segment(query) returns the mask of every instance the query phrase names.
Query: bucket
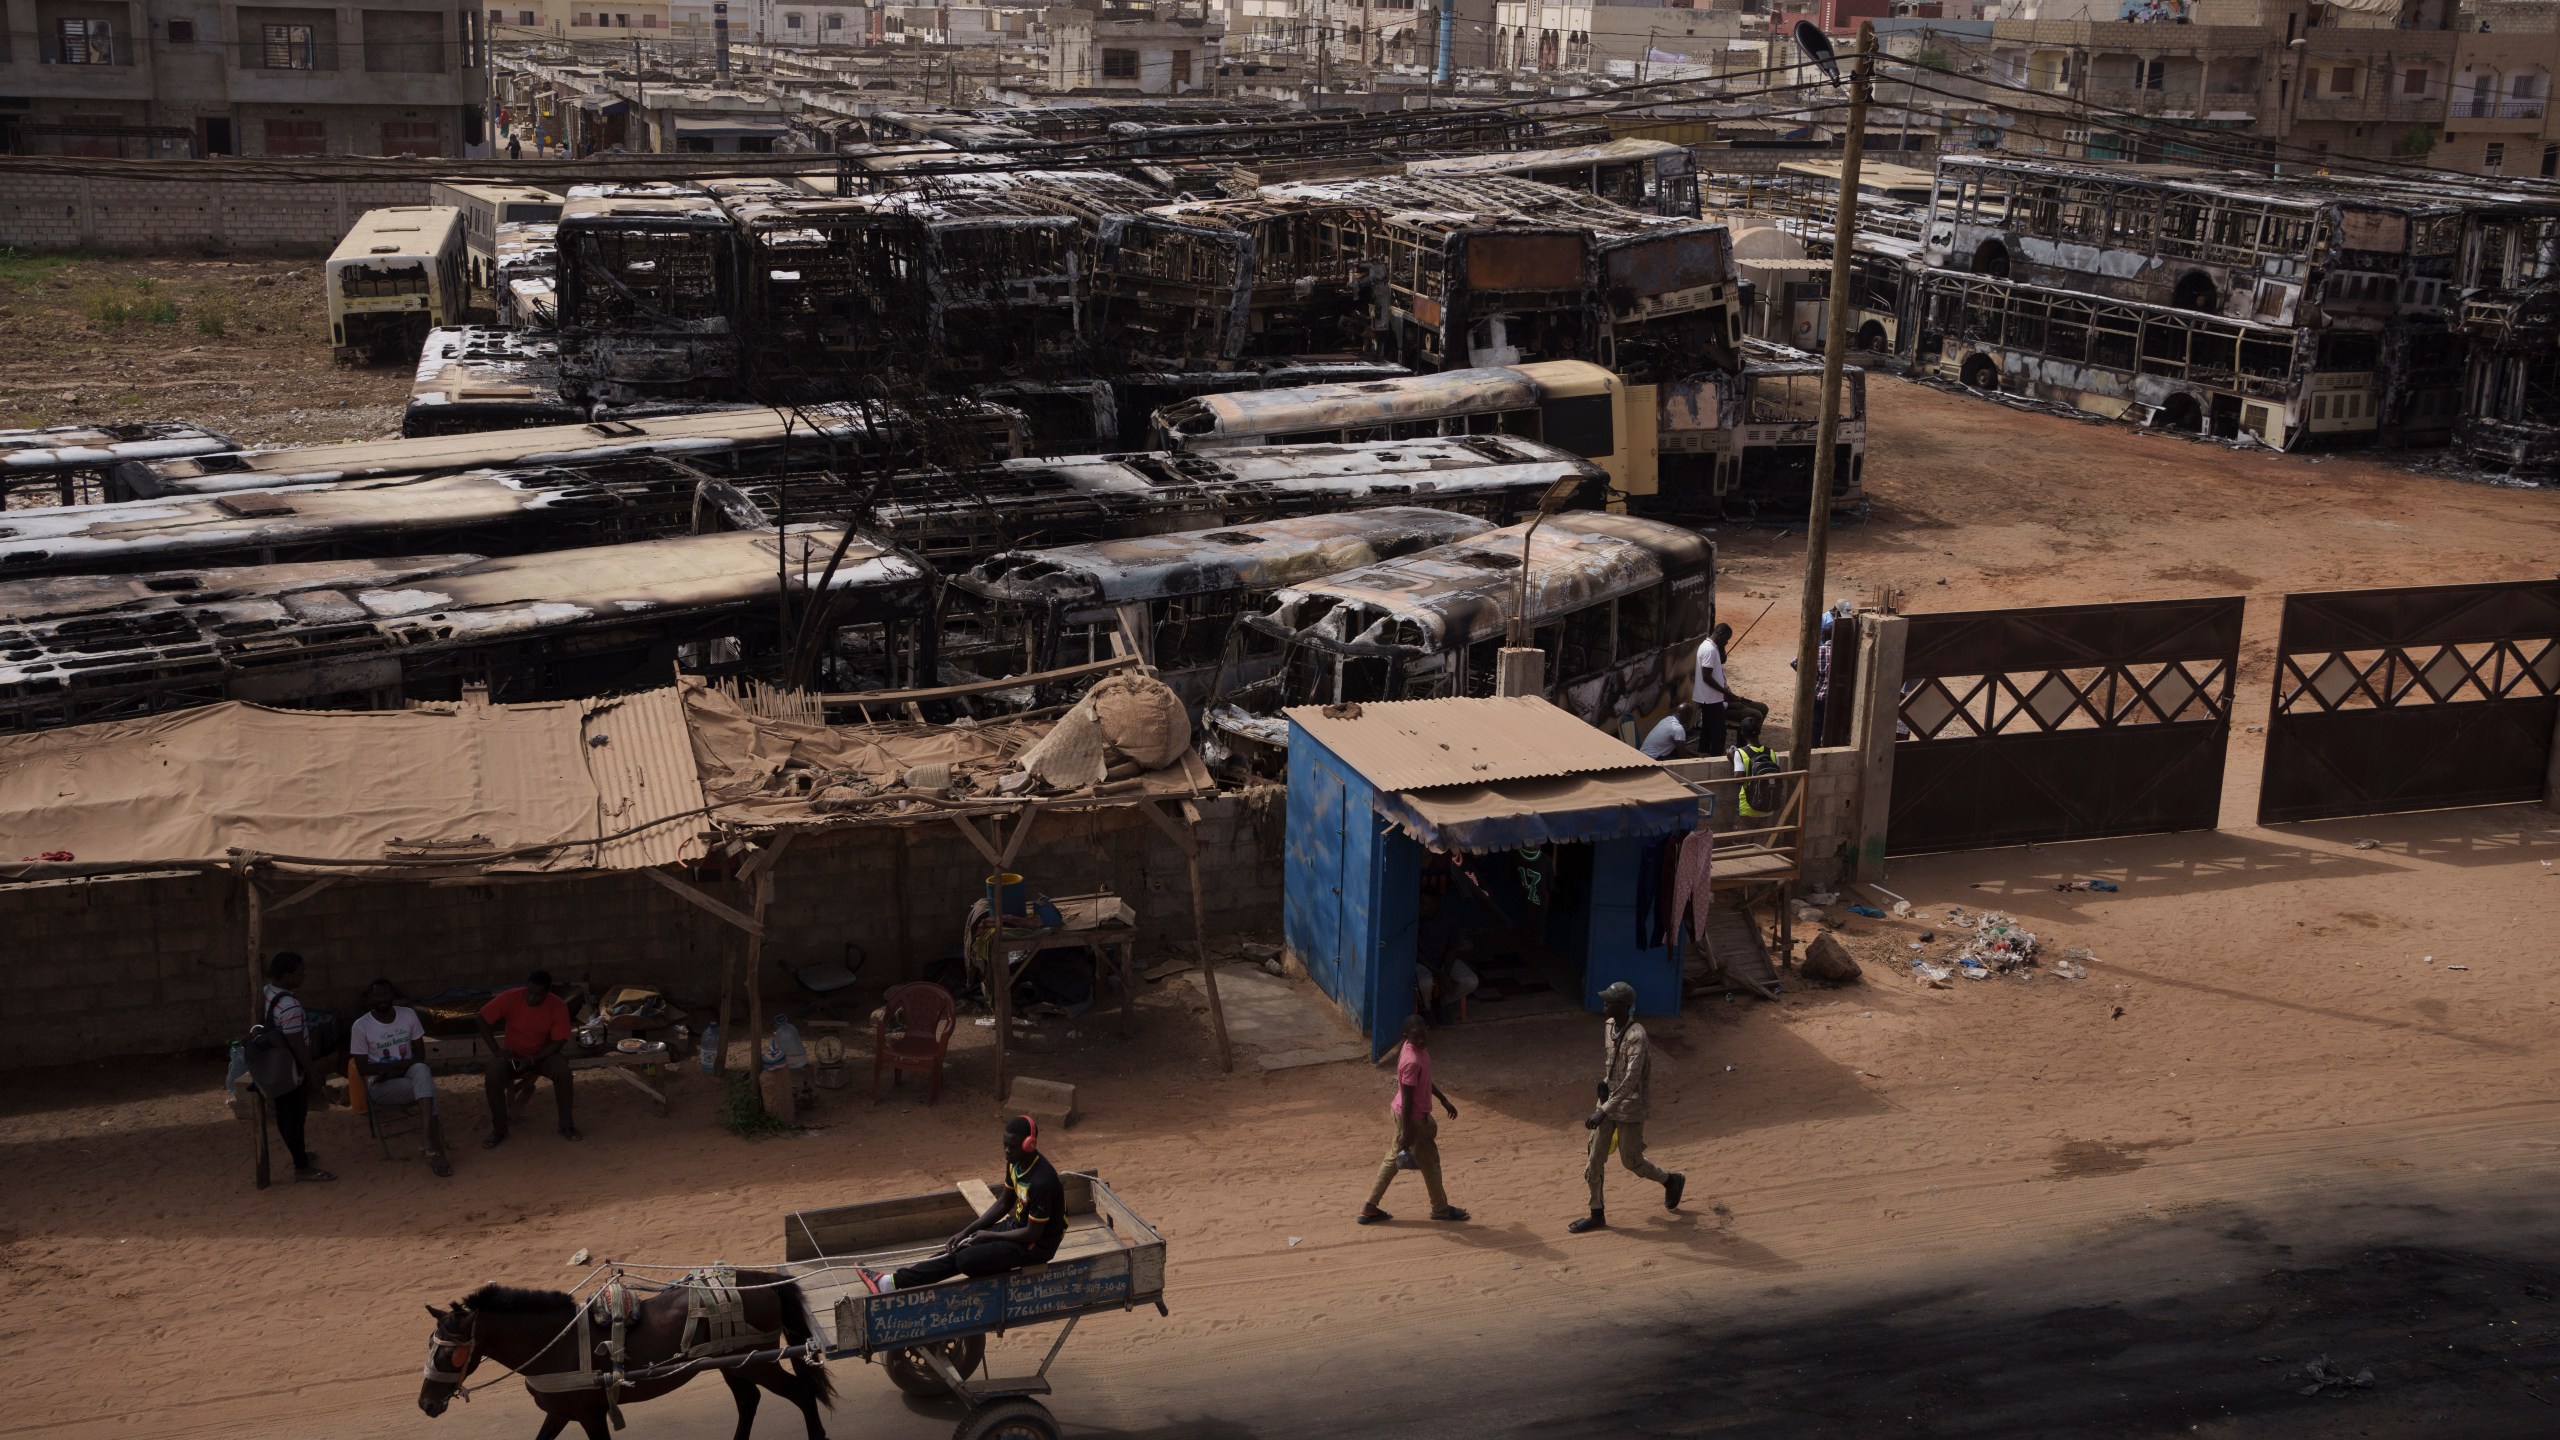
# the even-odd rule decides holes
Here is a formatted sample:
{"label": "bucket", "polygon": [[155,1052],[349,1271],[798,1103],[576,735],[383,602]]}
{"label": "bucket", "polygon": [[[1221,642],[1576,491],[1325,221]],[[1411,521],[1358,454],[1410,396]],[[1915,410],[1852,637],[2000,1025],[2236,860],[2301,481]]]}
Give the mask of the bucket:
{"label": "bucket", "polygon": [[1010,872],[1000,872],[986,877],[985,884],[990,913],[1004,917],[1024,916],[1028,911],[1028,898],[1023,876]]}

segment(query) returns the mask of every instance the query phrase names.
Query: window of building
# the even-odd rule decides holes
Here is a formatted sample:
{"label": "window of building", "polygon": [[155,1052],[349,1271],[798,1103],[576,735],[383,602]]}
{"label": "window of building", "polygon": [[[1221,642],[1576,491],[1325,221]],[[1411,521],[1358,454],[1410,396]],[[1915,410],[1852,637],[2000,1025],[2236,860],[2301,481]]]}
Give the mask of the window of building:
{"label": "window of building", "polygon": [[803,28],[803,15],[796,13],[789,13],[784,16],[785,28],[792,30],[799,30]]}
{"label": "window of building", "polygon": [[2511,86],[2511,97],[2520,100],[2530,100],[2538,97],[2539,91],[2539,76],[2531,72],[2523,72],[2512,77]]}
{"label": "window of building", "polygon": [[2354,93],[2356,73],[2351,67],[2339,66],[2331,71],[2330,90],[2333,95],[2346,95]]}
{"label": "window of building", "polygon": [[166,30],[168,42],[175,44],[192,44],[196,38],[194,21],[190,19],[172,19],[167,22]]}
{"label": "window of building", "polygon": [[[318,155],[326,152],[324,123],[315,119],[268,119],[265,123],[266,153],[274,155]],[[290,27],[307,30],[309,27]]]}
{"label": "window of building", "polygon": [[[267,24],[262,26],[262,68],[307,70],[316,69],[316,50],[314,27],[307,24]],[[322,153],[316,149],[309,151],[276,151],[272,153]],[[271,131],[277,122],[270,122]]]}
{"label": "window of building", "polygon": [[1192,54],[1186,50],[1175,50],[1171,55],[1171,80],[1176,85],[1188,84],[1192,79]]}
{"label": "window of building", "polygon": [[617,13],[614,17],[616,26],[620,28],[629,28],[630,18],[627,13]]}
{"label": "window of building", "polygon": [[1125,49],[1104,49],[1101,53],[1102,76],[1106,79],[1136,80],[1139,73],[1138,51]]}
{"label": "window of building", "polygon": [[825,19],[825,28],[832,30],[839,30],[843,28],[843,15],[830,13]]}
{"label": "window of building", "polygon": [[2412,68],[2404,72],[2403,79],[2402,92],[2405,96],[2420,97],[2425,94],[2428,86],[2428,72],[2423,68]]}
{"label": "window of building", "polygon": [[529,28],[538,24],[535,12],[530,10],[519,11],[520,18],[519,23]]}
{"label": "window of building", "polygon": [[2560,177],[2560,144],[2546,145],[2542,156],[2540,170],[2541,176],[2547,179]]}
{"label": "window of building", "polygon": [[641,24],[643,28],[658,28],[658,17],[653,14],[643,14]]}
{"label": "window of building", "polygon": [[2494,174],[2503,168],[2505,146],[2503,142],[2489,142],[2484,146],[2483,161],[2484,170]]}
{"label": "window of building", "polygon": [[593,12],[579,12],[574,15],[573,26],[578,27],[593,27],[595,23]]}
{"label": "window of building", "polygon": [[386,156],[410,156],[435,159],[443,154],[438,122],[432,120],[383,121],[382,128],[381,153]]}
{"label": "window of building", "polygon": [[103,19],[61,19],[56,21],[55,34],[57,63],[73,65],[88,64],[116,64],[114,22]]}

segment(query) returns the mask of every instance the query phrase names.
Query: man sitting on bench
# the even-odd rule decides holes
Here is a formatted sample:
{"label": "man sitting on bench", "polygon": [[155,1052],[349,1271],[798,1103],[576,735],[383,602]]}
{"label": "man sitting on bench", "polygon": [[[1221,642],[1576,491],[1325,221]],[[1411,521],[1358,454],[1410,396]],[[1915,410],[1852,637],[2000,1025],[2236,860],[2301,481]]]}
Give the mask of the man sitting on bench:
{"label": "man sitting on bench", "polygon": [[1062,1183],[1048,1158],[1037,1153],[1036,1123],[1029,1116],[1017,1116],[1005,1123],[1004,1148],[1007,1164],[1003,1186],[988,1209],[949,1240],[940,1254],[897,1270],[880,1282],[883,1293],[930,1285],[962,1275],[978,1279],[1048,1262],[1058,1249],[1066,1229]]}

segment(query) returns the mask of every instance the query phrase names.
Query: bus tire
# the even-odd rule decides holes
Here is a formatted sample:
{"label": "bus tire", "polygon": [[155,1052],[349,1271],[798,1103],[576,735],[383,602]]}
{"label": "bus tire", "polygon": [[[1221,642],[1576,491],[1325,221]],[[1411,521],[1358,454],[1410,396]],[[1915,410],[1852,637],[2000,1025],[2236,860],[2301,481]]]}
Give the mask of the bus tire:
{"label": "bus tire", "polygon": [[1986,355],[1976,354],[1965,360],[1960,371],[1960,382],[1969,388],[1990,393],[1999,393],[2001,376],[1998,364]]}

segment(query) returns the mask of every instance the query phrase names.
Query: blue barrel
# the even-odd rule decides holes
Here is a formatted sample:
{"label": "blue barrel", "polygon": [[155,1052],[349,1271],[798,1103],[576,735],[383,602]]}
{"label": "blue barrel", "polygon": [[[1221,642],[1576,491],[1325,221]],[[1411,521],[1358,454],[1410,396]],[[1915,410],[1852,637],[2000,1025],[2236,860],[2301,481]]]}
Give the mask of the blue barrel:
{"label": "blue barrel", "polygon": [[1019,917],[1027,914],[1029,909],[1027,891],[1022,875],[1009,872],[1000,872],[986,877],[985,883],[987,898],[991,913],[1004,917]]}

